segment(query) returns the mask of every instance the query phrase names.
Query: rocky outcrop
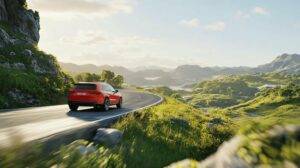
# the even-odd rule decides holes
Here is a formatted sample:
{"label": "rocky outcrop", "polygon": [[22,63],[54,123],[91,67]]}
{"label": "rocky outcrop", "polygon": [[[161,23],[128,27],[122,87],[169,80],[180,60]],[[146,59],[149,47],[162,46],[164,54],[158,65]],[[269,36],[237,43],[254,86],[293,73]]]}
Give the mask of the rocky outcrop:
{"label": "rocky outcrop", "polygon": [[121,141],[123,134],[122,132],[116,129],[111,129],[99,128],[93,140],[94,140],[95,143],[99,143],[105,145],[109,147],[112,147],[116,145]]}
{"label": "rocky outcrop", "polygon": [[0,0],[0,20],[8,20],[8,18],[5,4],[5,0]]}
{"label": "rocky outcrop", "polygon": [[22,33],[24,36],[26,41],[33,44],[37,44],[40,38],[39,32],[40,28],[39,20],[39,16],[38,12],[28,9],[27,10],[26,4],[26,0],[0,0],[0,21],[4,21],[12,26],[14,31],[18,33]]}

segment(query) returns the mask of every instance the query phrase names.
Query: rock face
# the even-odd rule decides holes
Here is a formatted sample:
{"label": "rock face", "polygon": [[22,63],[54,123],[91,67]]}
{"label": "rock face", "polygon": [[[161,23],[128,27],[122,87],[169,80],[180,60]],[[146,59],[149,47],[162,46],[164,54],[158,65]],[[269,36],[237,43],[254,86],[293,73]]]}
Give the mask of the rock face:
{"label": "rock face", "polygon": [[21,34],[25,35],[25,39],[27,42],[31,43],[35,43],[37,44],[40,38],[39,33],[40,27],[39,20],[39,16],[38,12],[33,11],[26,8],[27,2],[26,4],[26,0],[0,0],[0,21],[3,21],[8,23],[13,26],[15,32],[23,33]]}
{"label": "rock face", "polygon": [[7,20],[8,18],[6,9],[5,2],[4,1],[6,0],[0,0],[0,20]]}
{"label": "rock face", "polygon": [[96,136],[95,134],[94,140],[96,143],[100,143],[110,147],[112,147],[116,145],[121,141],[123,134],[122,132],[116,129],[109,129],[99,128],[97,131]]}

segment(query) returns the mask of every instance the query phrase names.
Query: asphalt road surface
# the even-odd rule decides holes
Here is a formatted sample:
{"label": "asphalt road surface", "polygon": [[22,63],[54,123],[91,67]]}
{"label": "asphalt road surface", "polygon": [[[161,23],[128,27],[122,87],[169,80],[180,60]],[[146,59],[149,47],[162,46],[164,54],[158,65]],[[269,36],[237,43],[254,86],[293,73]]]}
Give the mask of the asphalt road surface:
{"label": "asphalt road surface", "polygon": [[156,103],[161,101],[161,98],[158,96],[146,93],[138,92],[131,90],[120,90],[123,96],[123,109],[116,109],[113,105],[108,112],[96,111],[90,107],[80,107],[78,111],[70,111],[67,105],[63,105],[40,107],[29,108],[10,110],[0,111],[0,145],[8,145],[17,139],[21,138],[23,142],[27,142],[38,139],[57,133],[81,126],[87,125],[96,122],[100,122],[107,119],[120,115],[125,114]]}

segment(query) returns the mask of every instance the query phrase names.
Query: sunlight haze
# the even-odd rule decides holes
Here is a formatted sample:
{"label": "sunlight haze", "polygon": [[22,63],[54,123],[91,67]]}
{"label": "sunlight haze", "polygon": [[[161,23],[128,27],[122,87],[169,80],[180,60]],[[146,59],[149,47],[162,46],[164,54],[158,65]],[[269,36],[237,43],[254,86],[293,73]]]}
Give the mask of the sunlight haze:
{"label": "sunlight haze", "polygon": [[191,0],[187,1],[177,0],[152,1],[148,0],[41,0],[28,0],[29,7],[39,11],[41,19],[41,31],[40,48],[56,56],[58,61],[78,64],[113,65],[123,66],[131,68],[139,66],[151,66],[174,67],[185,64],[196,64],[204,66],[255,66],[269,62],[279,55],[285,53],[300,53],[300,31],[300,13],[298,9],[300,5],[300,1],[294,0],[274,0],[270,1],[264,0],[239,1],[229,0]]}

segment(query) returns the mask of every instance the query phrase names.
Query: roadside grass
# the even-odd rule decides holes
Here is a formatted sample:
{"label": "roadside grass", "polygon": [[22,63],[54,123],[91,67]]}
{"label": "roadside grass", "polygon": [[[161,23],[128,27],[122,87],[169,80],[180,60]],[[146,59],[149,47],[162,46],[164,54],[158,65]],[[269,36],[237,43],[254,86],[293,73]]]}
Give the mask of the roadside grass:
{"label": "roadside grass", "polygon": [[[160,105],[129,116],[114,125],[114,127],[124,131],[124,136],[121,144],[114,151],[120,156],[127,167],[138,167],[142,165],[145,167],[162,167],[179,160],[186,158],[192,158],[198,160],[204,159],[206,157],[216,151],[217,147],[224,141],[229,139],[232,135],[231,123],[229,119],[217,114],[204,115],[203,112],[183,103],[171,98],[166,98],[165,102]],[[222,122],[209,128],[209,123],[219,118]]]}

